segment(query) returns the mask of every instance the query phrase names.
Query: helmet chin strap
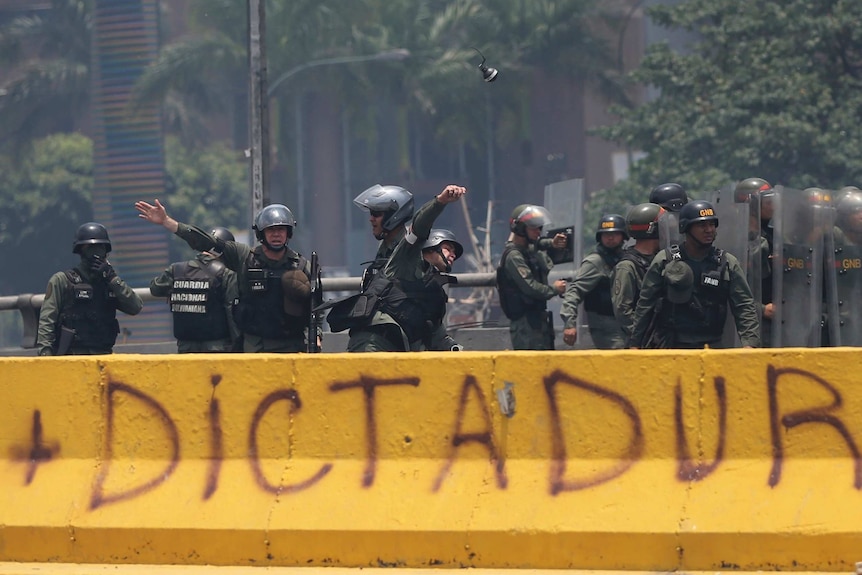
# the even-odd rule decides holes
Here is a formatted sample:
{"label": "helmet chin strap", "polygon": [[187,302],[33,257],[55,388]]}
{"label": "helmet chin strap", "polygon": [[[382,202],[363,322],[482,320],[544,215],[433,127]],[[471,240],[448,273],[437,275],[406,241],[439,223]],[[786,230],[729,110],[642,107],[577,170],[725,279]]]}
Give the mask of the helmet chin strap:
{"label": "helmet chin strap", "polygon": [[264,237],[261,241],[262,244],[268,249],[275,252],[279,252],[285,250],[287,247],[287,243],[282,244],[281,247],[276,248],[271,245],[267,241]]}
{"label": "helmet chin strap", "polygon": [[435,250],[440,256],[445,266],[445,272],[450,273],[452,269],[452,265],[448,260],[443,253],[442,248],[438,245]]}
{"label": "helmet chin strap", "polygon": [[714,242],[706,243],[702,242],[696,238],[692,234],[687,231],[686,232],[686,236],[699,246],[703,248],[711,246]]}

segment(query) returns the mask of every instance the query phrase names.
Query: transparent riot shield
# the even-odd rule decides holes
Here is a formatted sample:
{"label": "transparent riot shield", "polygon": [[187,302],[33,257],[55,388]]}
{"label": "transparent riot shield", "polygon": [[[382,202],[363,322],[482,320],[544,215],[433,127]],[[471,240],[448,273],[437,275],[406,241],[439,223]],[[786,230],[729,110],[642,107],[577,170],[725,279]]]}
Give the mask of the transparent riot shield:
{"label": "transparent riot shield", "polygon": [[659,240],[661,249],[665,249],[672,245],[681,243],[681,235],[679,231],[679,213],[666,211],[659,219],[658,223],[659,229]]}
{"label": "transparent riot shield", "polygon": [[[550,213],[553,219],[552,227],[571,227],[573,231],[573,260],[555,265],[550,278],[551,284],[555,279],[564,278],[569,282],[574,277],[583,257],[583,220],[584,192],[583,179],[572,179],[548,184],[544,191],[544,206]],[[554,320],[555,340],[558,345],[557,349],[568,349],[568,346],[560,345],[562,328],[560,317],[560,307],[562,302],[561,298],[552,298],[547,304]],[[589,338],[587,326],[581,324],[586,322],[585,313],[582,306],[578,314],[578,338],[574,349],[589,348],[593,347]]]}
{"label": "transparent riot shield", "polygon": [[[711,200],[719,220],[719,226],[714,246],[733,254],[739,261],[751,289],[756,303],[761,302],[761,247],[759,227],[759,202],[749,196],[737,197],[735,193],[736,184],[728,184],[712,194]],[[741,347],[733,315],[728,311],[722,339],[722,347]],[[758,304],[758,317],[761,310]]]}
{"label": "transparent riot shield", "polygon": [[[862,215],[858,216],[843,217],[839,210],[833,237],[827,239],[827,253],[826,278],[828,321],[830,344],[836,346],[862,346],[862,246],[854,242],[852,238],[862,239]],[[853,227],[860,228],[853,231]]]}
{"label": "transparent riot shield", "polygon": [[825,239],[831,233],[832,217],[827,195],[821,190],[814,188],[803,190],[775,186],[775,210],[773,216],[774,240],[773,275],[773,302],[775,307],[772,328],[772,347],[819,347],[822,341],[821,330],[823,312]]}

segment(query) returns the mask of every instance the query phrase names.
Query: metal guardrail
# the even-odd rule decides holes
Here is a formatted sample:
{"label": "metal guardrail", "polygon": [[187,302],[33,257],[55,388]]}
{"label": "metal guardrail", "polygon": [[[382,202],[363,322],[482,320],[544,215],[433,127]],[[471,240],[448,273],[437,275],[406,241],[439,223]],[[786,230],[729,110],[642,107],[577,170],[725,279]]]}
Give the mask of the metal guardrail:
{"label": "metal guardrail", "polygon": [[[37,333],[40,309],[45,295],[27,293],[14,296],[0,296],[0,311],[19,311],[22,317],[23,330],[21,347],[26,349],[34,347]],[[454,288],[491,287],[495,286],[495,273],[467,273],[465,274],[453,274],[458,280],[456,284],[449,284]],[[323,292],[354,292],[359,290],[361,282],[361,277],[337,277],[329,278],[323,277],[322,282]],[[141,297],[144,302],[155,301],[161,301],[165,299],[151,295],[148,288],[134,288],[135,292]]]}

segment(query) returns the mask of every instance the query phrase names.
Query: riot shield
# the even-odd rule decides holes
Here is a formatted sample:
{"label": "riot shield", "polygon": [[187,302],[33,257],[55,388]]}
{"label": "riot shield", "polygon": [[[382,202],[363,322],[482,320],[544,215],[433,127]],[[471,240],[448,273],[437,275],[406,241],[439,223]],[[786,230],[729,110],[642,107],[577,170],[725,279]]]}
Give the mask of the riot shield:
{"label": "riot shield", "polygon": [[665,249],[672,245],[681,243],[681,235],[679,231],[679,213],[667,211],[661,215],[658,222],[659,230],[659,240],[660,248]]}
{"label": "riot shield", "polygon": [[[714,246],[733,254],[739,261],[742,268],[746,273],[746,278],[751,289],[756,303],[761,302],[761,247],[759,227],[759,204],[756,198],[752,200],[751,196],[737,197],[735,193],[736,184],[728,184],[712,194],[712,203],[719,220],[719,226]],[[728,312],[722,339],[722,347],[728,348],[741,346],[733,314]],[[758,316],[760,316],[760,306],[758,305]]]}
{"label": "riot shield", "polygon": [[776,185],[775,190],[773,222],[774,234],[773,279],[773,302],[775,307],[772,328],[772,347],[820,347],[822,340],[821,331],[823,312],[825,241],[831,230],[833,220],[827,194],[816,188],[801,190]]}
{"label": "riot shield", "polygon": [[[583,244],[583,220],[584,192],[583,179],[572,179],[548,184],[544,189],[544,205],[552,215],[554,226],[572,228],[571,259],[555,265],[552,271],[551,282],[558,278],[565,278],[568,282],[574,277],[582,259],[584,251]],[[582,306],[579,311],[577,324],[578,336],[574,349],[592,348],[591,341],[588,336],[585,313]],[[548,303],[548,309],[553,313],[554,317],[559,318],[562,299],[553,297]]]}
{"label": "riot shield", "polygon": [[[830,343],[836,346],[862,346],[862,245],[856,242],[862,240],[862,210],[853,209],[851,202],[839,202],[833,237],[827,239],[826,294]],[[852,210],[846,210],[848,204]]]}

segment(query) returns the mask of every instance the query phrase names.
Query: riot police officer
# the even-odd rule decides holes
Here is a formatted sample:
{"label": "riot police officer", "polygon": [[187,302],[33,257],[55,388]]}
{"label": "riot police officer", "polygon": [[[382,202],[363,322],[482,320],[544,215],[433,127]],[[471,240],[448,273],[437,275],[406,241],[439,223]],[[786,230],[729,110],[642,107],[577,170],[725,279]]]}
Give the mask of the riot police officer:
{"label": "riot police officer", "polygon": [[[150,281],[150,293],[157,297],[167,297],[173,317],[173,333],[177,341],[178,353],[241,351],[241,337],[233,317],[232,308],[239,295],[236,274],[221,261],[221,253],[214,248],[206,252],[201,252],[192,260],[173,263],[160,275]],[[236,240],[228,228],[214,227],[210,233],[222,243]]]}
{"label": "riot police officer", "polygon": [[79,355],[111,353],[120,330],[115,311],[119,310],[129,315],[137,315],[143,307],[142,299],[117,274],[107,257],[112,247],[106,228],[98,223],[90,222],[82,225],[77,229],[73,245],[73,253],[80,255],[80,264],[74,268],[56,273],[49,280],[41,308],[36,345],[39,355]]}
{"label": "riot police officer", "polygon": [[463,248],[450,231],[431,227],[446,205],[459,200],[466,192],[465,188],[449,184],[433,199],[424,205],[415,213],[409,233],[400,240],[380,272],[375,274],[364,291],[335,302],[328,302],[318,309],[332,309],[326,318],[333,332],[350,329],[348,352],[447,350],[461,350],[448,334],[443,324],[447,298],[443,286],[455,279],[443,273],[451,270],[451,265],[463,252]]}
{"label": "riot police officer", "polygon": [[[224,241],[194,226],[178,222],[168,215],[159,200],[155,200],[155,206],[140,200],[135,205],[141,218],[164,227],[188,243],[193,250],[208,251],[214,248],[221,252],[225,266],[237,273],[239,302],[235,310],[235,318],[243,338],[243,352],[301,352],[307,349],[305,332],[309,323],[311,267],[307,259],[288,247],[296,222],[291,211],[283,204],[269,204],[256,214],[253,227],[259,245],[253,248],[235,241]],[[310,336],[321,337],[319,332]]]}
{"label": "riot police officer", "polygon": [[633,318],[643,278],[653,258],[659,250],[659,229],[658,222],[665,209],[654,203],[643,203],[629,209],[626,216],[626,227],[628,235],[635,240],[635,244],[624,249],[620,260],[614,267],[611,278],[612,290],[611,297],[614,315],[628,339],[631,335]]}
{"label": "riot police officer", "polygon": [[623,348],[626,343],[626,337],[618,321],[615,317],[611,296],[611,273],[621,258],[624,241],[628,239],[625,220],[622,215],[610,213],[602,215],[595,234],[597,244],[595,251],[587,255],[582,262],[573,281],[567,284],[560,313],[564,323],[563,339],[566,344],[573,346],[577,340],[578,328],[578,309],[582,301],[587,314],[588,325],[593,342],[598,349],[612,349]]}
{"label": "riot police officer", "polygon": [[566,238],[564,234],[559,234],[560,238],[541,238],[543,228],[551,222],[551,216],[544,207],[522,203],[514,209],[510,218],[511,235],[504,247],[497,273],[497,287],[502,310],[510,322],[509,327],[512,349],[519,350],[554,350],[554,335],[552,319],[547,310],[547,300],[563,294],[566,284],[564,280],[556,280],[553,285],[548,285],[548,275],[554,264],[546,252],[553,247],[555,240],[557,246],[565,247]]}
{"label": "riot police officer", "polygon": [[[772,217],[774,212],[774,190],[770,183],[761,178],[753,177],[741,181],[736,185],[735,192],[737,202],[747,202],[751,205],[750,216],[750,228],[752,233],[758,234],[761,239],[757,252],[749,255],[749,266],[759,265],[759,270],[750,269],[746,272],[750,281],[755,280],[759,282],[761,329],[761,345],[768,348],[771,344],[772,336],[772,320],[774,316],[773,289],[773,271],[772,267],[774,248]],[[757,286],[750,285],[754,294]]]}
{"label": "riot police officer", "polygon": [[644,278],[635,313],[630,346],[638,348],[684,348],[699,349],[705,346],[718,347],[721,341],[728,309],[732,312],[742,347],[759,347],[759,329],[756,306],[743,270],[735,256],[713,246],[719,221],[712,204],[703,200],[695,200],[684,205],[679,214],[679,231],[685,238],[681,245],[673,245],[659,252],[650,265]]}

